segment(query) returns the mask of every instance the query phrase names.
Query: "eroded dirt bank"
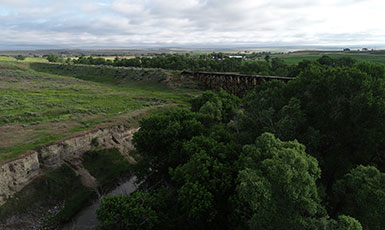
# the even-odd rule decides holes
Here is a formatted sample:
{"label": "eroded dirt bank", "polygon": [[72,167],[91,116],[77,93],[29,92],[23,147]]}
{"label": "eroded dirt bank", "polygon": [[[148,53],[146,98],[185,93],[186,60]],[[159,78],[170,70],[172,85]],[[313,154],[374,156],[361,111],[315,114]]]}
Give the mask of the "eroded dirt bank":
{"label": "eroded dirt bank", "polygon": [[132,128],[127,125],[117,125],[111,127],[99,128],[89,132],[78,134],[75,136],[59,141],[54,144],[43,146],[35,150],[27,152],[18,158],[3,163],[0,167],[0,205],[4,204],[8,198],[23,188],[39,175],[47,168],[51,169],[59,167],[64,163],[70,162],[76,166],[81,160],[83,154],[88,151],[96,148],[100,149],[107,148],[117,148],[130,161],[134,160],[128,155],[129,151],[133,148],[132,143],[132,137],[137,128]]}

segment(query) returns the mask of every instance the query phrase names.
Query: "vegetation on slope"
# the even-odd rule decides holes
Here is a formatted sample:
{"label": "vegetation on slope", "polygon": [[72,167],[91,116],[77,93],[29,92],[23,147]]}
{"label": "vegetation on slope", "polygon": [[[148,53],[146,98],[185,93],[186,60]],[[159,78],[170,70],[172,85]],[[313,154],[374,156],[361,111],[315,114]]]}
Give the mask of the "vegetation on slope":
{"label": "vegetation on slope", "polygon": [[[169,75],[160,71],[126,70],[129,76],[140,76],[142,79],[136,79],[117,77],[113,75],[119,70],[115,68],[88,66],[79,67],[50,64],[41,62],[36,58],[28,58],[24,61],[18,61],[14,59],[1,57],[0,62],[0,162],[17,157],[24,152],[44,144],[48,144],[79,131],[90,129],[102,123],[124,122],[130,114],[137,113],[136,111],[145,111],[152,107],[186,103],[191,94],[196,94],[195,90],[187,90],[183,91],[172,88],[158,80],[163,79]],[[153,79],[148,79],[149,75]]]}
{"label": "vegetation on slope", "polygon": [[[96,197],[96,192],[82,185],[80,179],[70,167],[66,165],[64,165],[59,168],[49,172],[40,177],[35,180],[12,198],[4,205],[0,207],[0,224],[6,224],[2,221],[12,221],[12,216],[19,218],[15,223],[9,223],[15,228],[22,228],[26,226],[37,225],[38,222],[41,229],[45,226],[54,226],[62,222],[69,221],[71,217],[79,211],[90,202],[91,199]],[[35,220],[36,217],[44,217],[39,220]]]}
{"label": "vegetation on slope", "polygon": [[[48,229],[58,226],[59,224],[67,222],[83,208],[89,204],[97,197],[97,191],[83,186],[79,177],[75,173],[71,167],[65,164],[59,168],[47,172],[28,185],[19,192],[4,205],[0,209],[0,227],[5,226],[23,229],[26,227],[32,228],[33,226],[39,229],[45,227]],[[117,149],[107,149],[105,150],[97,150],[86,152],[84,155],[83,165],[93,177],[97,178],[98,188],[99,192],[105,193],[113,188],[119,178],[130,173],[130,164],[121,154]],[[12,216],[21,219],[16,223],[12,223]]]}
{"label": "vegetation on slope", "polygon": [[83,157],[83,166],[89,171],[91,175],[95,177],[102,191],[108,191],[114,186],[117,179],[126,174],[129,173],[130,168],[130,164],[121,154],[118,149],[105,149],[107,150],[90,151],[85,153]]}

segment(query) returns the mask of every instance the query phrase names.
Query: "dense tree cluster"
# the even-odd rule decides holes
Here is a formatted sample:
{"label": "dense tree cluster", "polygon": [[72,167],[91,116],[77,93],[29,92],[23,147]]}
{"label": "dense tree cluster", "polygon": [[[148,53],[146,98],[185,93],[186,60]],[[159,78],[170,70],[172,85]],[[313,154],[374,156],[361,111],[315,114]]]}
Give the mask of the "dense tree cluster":
{"label": "dense tree cluster", "polygon": [[63,57],[61,55],[53,53],[52,53],[48,55],[47,56],[47,60],[50,62],[63,62]]}
{"label": "dense tree cluster", "polygon": [[14,57],[16,58],[14,59],[19,60],[25,60],[26,57],[22,55],[18,55]]}
{"label": "dense tree cluster", "polygon": [[288,83],[273,81],[264,83],[240,99],[223,91],[217,93],[207,92],[191,100],[191,109],[175,109],[148,117],[141,121],[141,129],[133,136],[138,158],[135,173],[143,183],[140,189],[131,195],[105,198],[97,213],[103,229],[283,229],[334,230],[385,229],[384,217],[385,213],[385,84],[384,66],[379,64],[355,63],[340,59],[336,60],[324,57],[316,61],[305,61],[294,67],[299,71],[296,78]]}
{"label": "dense tree cluster", "polygon": [[[302,66],[290,65],[284,62],[284,60],[277,58],[271,58],[267,55],[264,61],[256,60],[233,58],[220,53],[212,53],[210,54],[198,55],[182,54],[167,54],[151,57],[119,58],[117,57],[113,60],[107,59],[100,57],[81,57],[73,60],[73,63],[78,64],[101,65],[109,65],[130,67],[151,68],[160,68],[174,70],[207,71],[210,72],[236,72],[244,74],[250,74],[273,75],[294,77],[300,72]],[[327,56],[323,56],[317,60],[318,64],[332,66],[352,66],[355,62],[355,60],[349,57],[336,58],[334,59]]]}

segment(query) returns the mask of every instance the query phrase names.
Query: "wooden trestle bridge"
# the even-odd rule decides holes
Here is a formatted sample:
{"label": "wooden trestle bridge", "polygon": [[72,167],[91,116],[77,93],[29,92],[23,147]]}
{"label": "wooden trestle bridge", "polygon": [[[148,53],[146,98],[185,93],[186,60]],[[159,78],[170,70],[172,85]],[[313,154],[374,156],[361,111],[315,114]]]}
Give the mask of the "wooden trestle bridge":
{"label": "wooden trestle bridge", "polygon": [[217,90],[221,89],[225,90],[230,93],[238,96],[242,96],[245,91],[252,89],[263,81],[267,81],[276,80],[287,82],[293,79],[289,77],[269,76],[255,75],[249,75],[234,73],[205,72],[197,72],[183,71],[181,76],[192,76],[194,80],[198,82],[199,86],[204,90]]}

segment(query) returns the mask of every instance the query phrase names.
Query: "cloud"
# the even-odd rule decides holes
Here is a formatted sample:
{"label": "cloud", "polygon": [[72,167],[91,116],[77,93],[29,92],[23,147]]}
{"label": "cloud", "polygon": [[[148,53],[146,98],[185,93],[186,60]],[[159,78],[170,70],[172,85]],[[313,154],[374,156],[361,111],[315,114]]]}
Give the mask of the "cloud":
{"label": "cloud", "polygon": [[385,33],[382,29],[382,25],[385,20],[385,3],[381,0],[326,0],[322,1],[302,0],[276,0],[272,1],[250,0],[94,0],[68,0],[64,1],[44,0],[0,0],[0,49],[24,46],[72,48],[93,47],[99,48],[145,46],[260,46],[277,45],[281,46],[322,45],[360,45],[364,46],[381,44],[385,44]]}

